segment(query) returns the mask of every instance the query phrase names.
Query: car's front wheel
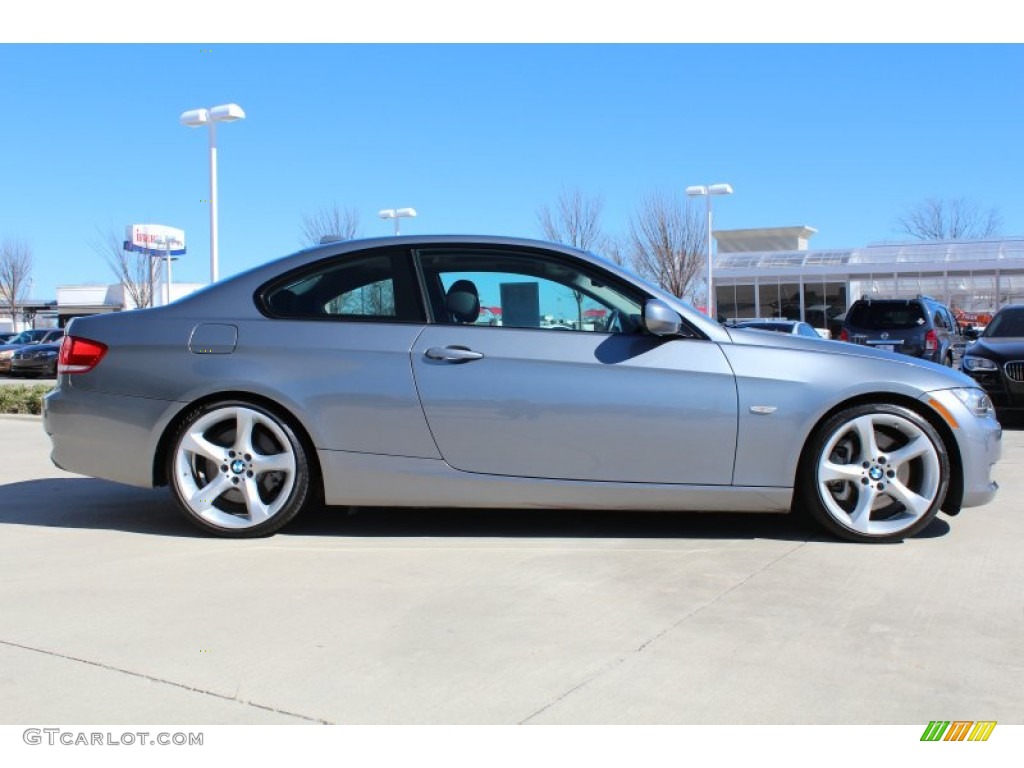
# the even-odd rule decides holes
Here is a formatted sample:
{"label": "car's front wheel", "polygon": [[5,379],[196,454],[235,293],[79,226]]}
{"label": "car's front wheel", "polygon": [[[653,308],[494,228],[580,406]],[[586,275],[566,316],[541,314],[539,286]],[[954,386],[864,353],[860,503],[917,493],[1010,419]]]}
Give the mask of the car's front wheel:
{"label": "car's front wheel", "polygon": [[806,464],[801,470],[798,491],[803,507],[824,527],[842,538],[864,542],[898,541],[925,528],[938,512],[949,486],[950,464],[942,439],[929,422],[911,409],[891,404],[866,404],[846,409],[829,418],[813,436],[804,457]]}
{"label": "car's front wheel", "polygon": [[312,496],[309,464],[303,444],[285,420],[267,409],[248,402],[220,402],[201,407],[188,414],[176,432],[167,459],[167,475],[174,499],[188,518],[202,529],[226,537],[256,537],[270,534],[282,527],[304,508]]}

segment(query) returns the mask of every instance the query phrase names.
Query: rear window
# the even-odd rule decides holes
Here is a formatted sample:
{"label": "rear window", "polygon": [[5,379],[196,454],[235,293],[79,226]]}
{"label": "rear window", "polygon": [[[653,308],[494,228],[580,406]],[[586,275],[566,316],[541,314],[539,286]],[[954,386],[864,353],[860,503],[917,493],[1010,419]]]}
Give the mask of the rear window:
{"label": "rear window", "polygon": [[851,309],[847,318],[848,324],[859,328],[886,330],[904,330],[922,326],[926,321],[921,306],[916,303],[865,302],[861,303],[857,302]]}

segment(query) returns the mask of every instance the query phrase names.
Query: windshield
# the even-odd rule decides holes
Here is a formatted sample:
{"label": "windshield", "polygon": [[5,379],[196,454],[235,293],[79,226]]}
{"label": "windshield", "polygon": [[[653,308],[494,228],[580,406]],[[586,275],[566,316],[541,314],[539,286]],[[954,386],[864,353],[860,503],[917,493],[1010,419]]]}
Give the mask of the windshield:
{"label": "windshield", "polygon": [[850,311],[847,321],[848,325],[860,328],[884,330],[900,330],[911,329],[922,325],[926,322],[919,303],[901,302],[857,302]]}
{"label": "windshield", "polygon": [[1004,310],[998,313],[982,335],[986,338],[997,338],[1024,337],[1024,308],[1009,310]]}

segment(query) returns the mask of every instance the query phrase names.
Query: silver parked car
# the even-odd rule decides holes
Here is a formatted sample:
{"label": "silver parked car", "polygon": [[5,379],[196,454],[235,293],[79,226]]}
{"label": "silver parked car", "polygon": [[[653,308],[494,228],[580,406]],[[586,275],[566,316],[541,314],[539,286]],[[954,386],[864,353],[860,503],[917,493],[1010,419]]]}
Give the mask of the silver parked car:
{"label": "silver parked car", "polygon": [[825,340],[723,327],[689,306],[599,257],[555,244],[498,237],[431,236],[328,243],[263,265],[162,308],[74,319],[61,349],[57,389],[45,398],[44,419],[56,465],[71,471],[144,487],[167,485],[186,516],[203,529],[229,537],[273,533],[310,504],[373,506],[559,508],[777,512],[803,509],[834,534],[857,541],[894,541],[921,531],[941,509],[950,514],[991,501],[997,489],[989,474],[1001,451],[1001,430],[986,394],[961,373],[891,353]]}

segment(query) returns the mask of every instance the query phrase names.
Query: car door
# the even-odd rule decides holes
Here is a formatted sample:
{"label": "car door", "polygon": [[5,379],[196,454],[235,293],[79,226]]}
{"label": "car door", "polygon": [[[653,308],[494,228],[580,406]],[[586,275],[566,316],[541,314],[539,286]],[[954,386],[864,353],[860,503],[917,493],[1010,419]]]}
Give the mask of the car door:
{"label": "car door", "polygon": [[423,415],[409,363],[409,352],[425,325],[425,311],[408,249],[387,247],[323,260],[281,277],[262,290],[260,301],[267,319],[239,324],[240,349],[231,356],[230,372],[257,379],[273,391],[286,392],[316,418],[312,428],[317,449],[428,458],[439,456]]}
{"label": "car door", "polygon": [[628,482],[726,485],[731,482],[736,440],[737,400],[734,376],[719,345],[702,338],[663,339],[641,331],[640,315],[644,294],[588,263],[545,252],[459,248],[423,250],[417,255],[433,319],[412,348],[412,366],[424,413],[441,455],[453,468],[470,472],[538,478]]}

